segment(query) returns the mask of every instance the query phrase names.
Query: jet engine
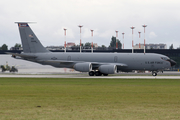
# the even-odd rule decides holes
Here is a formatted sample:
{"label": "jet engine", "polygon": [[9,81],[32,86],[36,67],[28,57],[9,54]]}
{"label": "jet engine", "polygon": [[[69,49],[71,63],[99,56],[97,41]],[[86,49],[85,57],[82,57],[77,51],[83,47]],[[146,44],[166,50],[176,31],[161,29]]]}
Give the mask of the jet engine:
{"label": "jet engine", "polygon": [[99,67],[99,71],[102,73],[107,74],[113,74],[117,73],[117,66],[115,65],[102,65]]}
{"label": "jet engine", "polygon": [[84,72],[88,72],[92,71],[92,64],[90,63],[77,63],[74,65],[74,69],[77,71]]}

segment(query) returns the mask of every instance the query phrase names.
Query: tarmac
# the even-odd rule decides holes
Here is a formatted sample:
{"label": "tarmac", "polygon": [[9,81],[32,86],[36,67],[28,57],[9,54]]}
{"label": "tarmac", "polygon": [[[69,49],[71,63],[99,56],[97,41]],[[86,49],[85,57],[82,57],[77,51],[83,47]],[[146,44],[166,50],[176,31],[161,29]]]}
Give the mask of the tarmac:
{"label": "tarmac", "polygon": [[118,78],[123,79],[180,79],[180,72],[171,72],[167,71],[169,72],[160,73],[159,72],[157,76],[152,76],[151,73],[120,73],[107,76],[88,76],[88,74],[86,73],[80,73],[76,72],[71,73],[67,72],[69,73],[50,73],[52,72],[46,73],[30,73],[32,72],[23,74],[21,73],[11,73],[7,72],[3,73],[0,73],[0,78],[6,78],[4,77],[9,78],[101,78],[106,79],[104,78],[116,79],[120,79]]}

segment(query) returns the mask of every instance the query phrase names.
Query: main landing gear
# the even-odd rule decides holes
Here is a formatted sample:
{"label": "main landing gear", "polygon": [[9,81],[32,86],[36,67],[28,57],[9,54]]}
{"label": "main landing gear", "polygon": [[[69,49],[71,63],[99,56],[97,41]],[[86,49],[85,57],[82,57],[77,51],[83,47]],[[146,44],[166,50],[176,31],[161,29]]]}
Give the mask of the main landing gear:
{"label": "main landing gear", "polygon": [[93,75],[98,76],[104,75],[102,76],[108,76],[108,74],[100,73],[102,72],[98,71],[93,72],[95,71],[90,71],[89,74],[89,76],[95,76]]}
{"label": "main landing gear", "polygon": [[152,71],[152,75],[155,76],[157,76],[157,71]]}

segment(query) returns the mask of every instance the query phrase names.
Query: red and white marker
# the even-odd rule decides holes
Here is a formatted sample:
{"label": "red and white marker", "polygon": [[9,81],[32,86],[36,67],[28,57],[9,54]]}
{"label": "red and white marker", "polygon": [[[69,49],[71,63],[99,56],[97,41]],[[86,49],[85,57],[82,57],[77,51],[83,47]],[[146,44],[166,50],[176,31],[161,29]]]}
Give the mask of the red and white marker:
{"label": "red and white marker", "polygon": [[77,26],[80,27],[80,54],[81,52],[81,27],[84,27],[81,25]]}
{"label": "red and white marker", "polygon": [[91,46],[91,51],[93,54],[93,31],[95,30],[91,30],[92,41]]}
{"label": "red and white marker", "polygon": [[118,44],[117,40],[118,36],[118,31],[114,31],[116,32],[116,49],[118,49]]}
{"label": "red and white marker", "polygon": [[68,30],[64,28],[65,41],[64,46],[64,52],[66,52],[66,30]]}
{"label": "red and white marker", "polygon": [[144,25],[141,26],[144,27],[144,55],[145,53],[145,27],[146,27],[148,26],[144,24]]}
{"label": "red and white marker", "polygon": [[140,41],[140,36],[141,32],[137,32],[139,33],[139,50],[141,48]]}
{"label": "red and white marker", "polygon": [[133,29],[135,29],[135,27],[131,26],[133,27],[129,27],[132,29],[132,54],[134,52],[133,49],[134,45],[133,44]]}
{"label": "red and white marker", "polygon": [[123,50],[124,48],[124,34],[126,33],[122,33],[123,37]]}

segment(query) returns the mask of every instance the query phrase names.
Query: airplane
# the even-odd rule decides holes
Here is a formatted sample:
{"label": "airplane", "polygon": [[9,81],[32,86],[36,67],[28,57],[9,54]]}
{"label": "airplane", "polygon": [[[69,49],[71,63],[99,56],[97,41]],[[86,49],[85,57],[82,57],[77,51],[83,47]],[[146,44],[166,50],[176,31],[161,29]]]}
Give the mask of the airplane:
{"label": "airplane", "polygon": [[171,67],[175,65],[176,63],[175,61],[164,55],[152,53],[86,53],[56,52],[52,52],[46,49],[41,43],[32,30],[27,22],[16,22],[18,25],[22,44],[23,48],[23,52],[19,54],[20,53],[7,53],[12,55],[12,57],[16,58],[38,63],[44,65],[50,65],[59,68],[71,68],[81,72],[88,72],[90,77],[91,76],[99,76],[103,75],[106,76],[109,74],[114,74],[120,71],[125,72],[129,72],[133,70],[146,71],[152,71],[152,76],[156,76],[158,72]]}

